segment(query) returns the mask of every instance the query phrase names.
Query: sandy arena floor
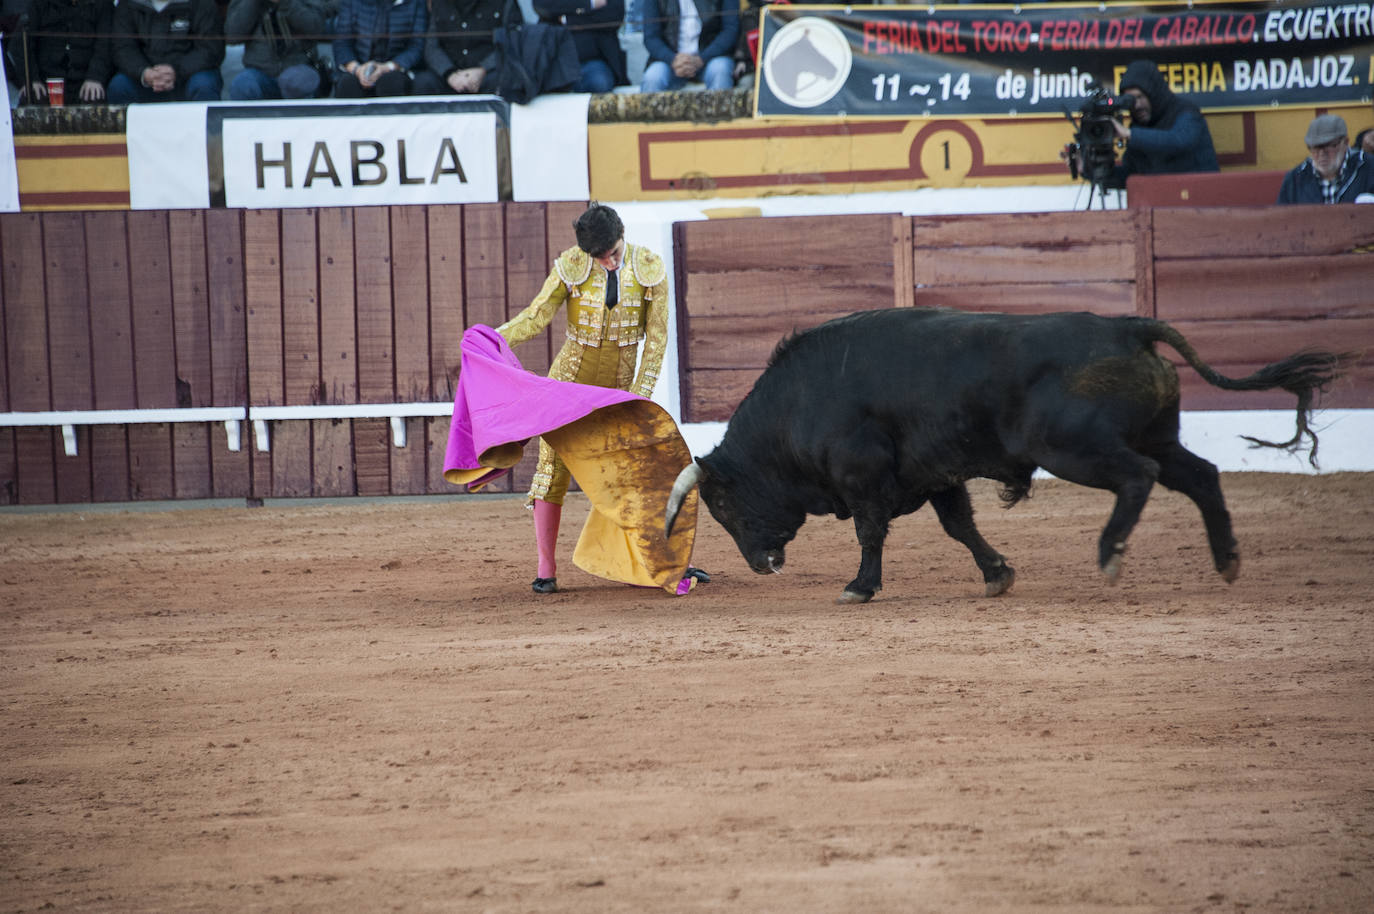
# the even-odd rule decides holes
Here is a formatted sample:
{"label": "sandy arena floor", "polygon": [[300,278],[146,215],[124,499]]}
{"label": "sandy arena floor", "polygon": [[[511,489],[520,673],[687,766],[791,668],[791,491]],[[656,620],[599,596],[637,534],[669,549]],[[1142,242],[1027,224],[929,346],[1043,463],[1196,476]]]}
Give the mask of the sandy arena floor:
{"label": "sandy arena floor", "polygon": [[564,521],[562,594],[534,598],[530,517],[515,497],[149,512],[0,513],[0,766],[0,911],[986,912],[991,911],[1370,912],[1374,900],[1374,474],[1226,475],[1224,482],[1245,564],[1231,587],[1212,572],[1197,511],[1179,496],[1157,490],[1132,540],[1122,584],[1108,588],[1094,570],[1095,539],[1111,505],[1107,494],[1050,481],[1008,513],[988,485],[974,487],[982,530],[1019,571],[1012,593],[988,600],[973,562],[927,511],[896,521],[887,551],[885,591],[865,607],[832,603],[859,562],[851,525],[813,518],[792,545],[783,577],[750,574],[724,532],[703,513],[695,561],[715,578],[686,599],[604,583],[575,570],[569,556],[586,504],[574,495]]}

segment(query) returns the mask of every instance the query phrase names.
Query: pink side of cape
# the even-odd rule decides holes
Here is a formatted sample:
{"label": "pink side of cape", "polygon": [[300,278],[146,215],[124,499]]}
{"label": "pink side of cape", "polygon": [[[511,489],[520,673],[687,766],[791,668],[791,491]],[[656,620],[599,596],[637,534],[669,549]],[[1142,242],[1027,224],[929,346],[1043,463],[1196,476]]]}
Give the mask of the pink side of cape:
{"label": "pink side of cape", "polygon": [[[522,442],[582,418],[605,406],[641,398],[627,391],[555,380],[524,370],[506,341],[491,327],[478,324],[465,331],[461,346],[461,369],[444,465],[444,470],[481,468],[481,455],[490,448],[514,442]],[[482,478],[483,485],[502,474],[501,470]]]}

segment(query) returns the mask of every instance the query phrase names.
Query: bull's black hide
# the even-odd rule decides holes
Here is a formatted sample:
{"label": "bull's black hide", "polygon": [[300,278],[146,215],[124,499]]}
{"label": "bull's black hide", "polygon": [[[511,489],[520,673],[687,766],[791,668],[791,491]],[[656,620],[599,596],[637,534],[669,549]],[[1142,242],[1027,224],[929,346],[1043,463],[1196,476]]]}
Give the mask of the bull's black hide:
{"label": "bull's black hide", "polygon": [[1313,458],[1318,440],[1307,425],[1313,396],[1336,377],[1345,356],[1313,351],[1301,352],[1236,381],[1208,367],[1178,332],[1159,320],[1074,313],[1020,316],[930,309],[858,312],[792,336],[779,344],[766,369],[730,420],[721,445],[683,471],[669,503],[666,527],[670,529],[683,497],[696,484],[713,517],[731,534],[750,567],[761,574],[781,570],[785,547],[810,514],[853,517],[862,553],[858,575],[845,588],[840,602],[866,602],[881,588],[882,547],[891,519],[932,503],[946,532],[970,550],[992,596],[1011,588],[1015,572],[977,532],[965,481],[981,476],[1001,482],[1008,507],[1027,495],[1037,466],[1065,480],[1114,492],[1117,502],[1100,538],[1098,562],[1110,581],[1118,577],[1125,545],[1155,481],[1189,496],[1201,510],[1216,568],[1229,583],[1239,574],[1239,558],[1216,467],[1179,444],[1179,389],[1176,371],[1154,348],[1166,342],[1212,385],[1233,391],[1284,388],[1298,397],[1296,434],[1290,442],[1255,444],[1292,449],[1310,439]]}

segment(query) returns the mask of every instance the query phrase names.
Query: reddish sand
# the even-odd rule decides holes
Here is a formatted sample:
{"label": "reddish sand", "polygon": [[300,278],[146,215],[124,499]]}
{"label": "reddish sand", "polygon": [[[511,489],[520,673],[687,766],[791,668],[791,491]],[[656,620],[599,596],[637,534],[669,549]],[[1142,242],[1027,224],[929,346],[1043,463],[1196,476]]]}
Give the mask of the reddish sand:
{"label": "reddish sand", "polygon": [[722,530],[703,514],[695,558],[715,579],[687,598],[603,583],[571,567],[571,546],[586,503],[574,495],[565,522],[561,594],[535,598],[530,520],[517,497],[116,513],[0,514],[0,665],[4,697],[0,895],[4,911],[648,911],[833,912],[1141,911],[1368,912],[1374,908],[1374,473],[1306,477],[1231,473],[1223,478],[1245,564],[1230,587],[1212,571],[1196,509],[1178,496],[1157,490],[1132,540],[1121,584],[1109,588],[1094,570],[1095,540],[1111,504],[1106,494],[1050,481],[1010,512],[999,509],[991,486],[974,487],[982,530],[1019,571],[1013,592],[990,600],[968,554],[942,534],[930,510],[896,521],[887,552],[885,589],[867,606],[832,603],[858,566],[851,525],[812,518],[791,547],[784,576],[752,575]]}

